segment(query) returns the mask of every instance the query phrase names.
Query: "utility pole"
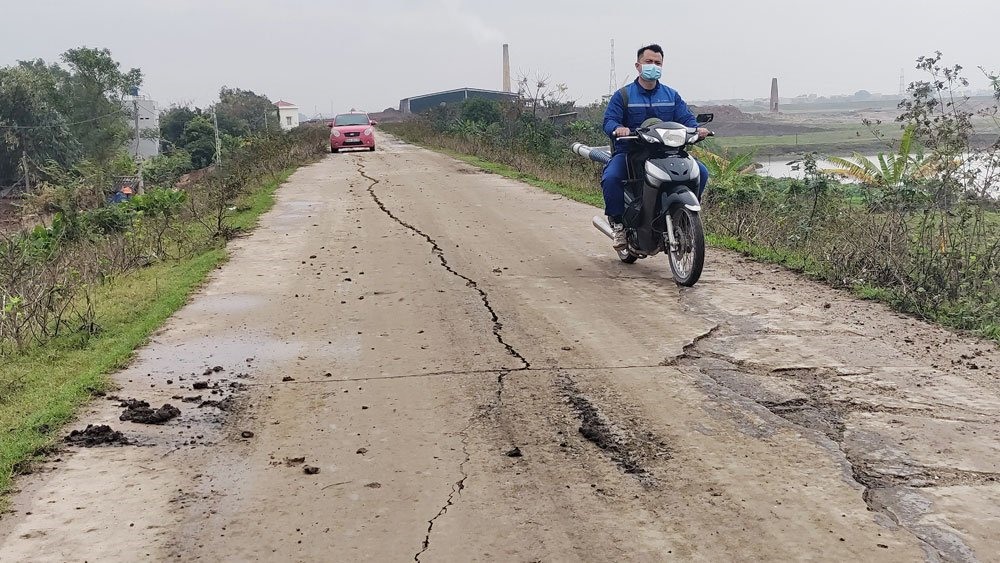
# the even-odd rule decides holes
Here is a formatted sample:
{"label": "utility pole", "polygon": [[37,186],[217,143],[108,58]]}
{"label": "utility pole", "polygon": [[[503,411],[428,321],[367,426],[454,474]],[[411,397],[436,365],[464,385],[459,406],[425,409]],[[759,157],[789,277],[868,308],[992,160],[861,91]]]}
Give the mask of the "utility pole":
{"label": "utility pole", "polygon": [[135,149],[134,154],[134,158],[138,166],[138,180],[136,184],[136,193],[142,193],[143,189],[143,172],[142,168],[143,160],[140,154],[140,142],[139,119],[138,99],[137,95],[133,95],[134,123]]}
{"label": "utility pole", "polygon": [[221,164],[221,145],[218,126],[217,115],[216,111],[213,108],[213,118],[215,134],[216,154],[216,164]]}
{"label": "utility pole", "polygon": [[[23,173],[25,185],[25,192],[28,193],[31,191],[31,187],[29,173],[27,158],[26,154],[26,150],[22,149],[22,161]],[[22,144],[23,147],[23,140]]]}
{"label": "utility pole", "polygon": [[134,153],[134,157],[138,162],[139,156],[139,121],[138,100],[136,96],[133,96],[134,122],[134,132],[135,144]]}

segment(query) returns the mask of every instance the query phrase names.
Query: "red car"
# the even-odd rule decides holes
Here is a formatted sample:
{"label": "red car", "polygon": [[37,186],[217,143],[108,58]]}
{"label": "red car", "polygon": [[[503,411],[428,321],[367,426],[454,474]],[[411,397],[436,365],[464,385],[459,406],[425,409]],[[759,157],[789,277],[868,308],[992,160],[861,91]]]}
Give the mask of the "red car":
{"label": "red car", "polygon": [[331,128],[330,137],[331,153],[337,153],[340,149],[355,148],[367,148],[371,151],[375,150],[374,126],[378,123],[369,118],[368,113],[353,112],[337,115],[332,123],[327,126]]}

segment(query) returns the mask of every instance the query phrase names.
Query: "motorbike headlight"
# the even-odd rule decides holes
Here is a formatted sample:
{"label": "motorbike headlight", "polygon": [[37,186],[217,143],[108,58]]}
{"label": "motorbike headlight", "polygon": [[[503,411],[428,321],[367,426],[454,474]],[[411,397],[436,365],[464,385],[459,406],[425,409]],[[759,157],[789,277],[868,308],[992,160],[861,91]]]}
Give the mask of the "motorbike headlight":
{"label": "motorbike headlight", "polygon": [[675,148],[684,146],[687,141],[687,133],[685,129],[661,129],[660,134],[663,144],[669,147],[673,147]]}
{"label": "motorbike headlight", "polygon": [[364,136],[368,136],[372,135],[373,131],[373,128],[370,127],[363,131]]}
{"label": "motorbike headlight", "polygon": [[340,131],[339,131],[335,129],[333,131],[332,129],[331,136],[334,137],[340,137],[341,135]]}

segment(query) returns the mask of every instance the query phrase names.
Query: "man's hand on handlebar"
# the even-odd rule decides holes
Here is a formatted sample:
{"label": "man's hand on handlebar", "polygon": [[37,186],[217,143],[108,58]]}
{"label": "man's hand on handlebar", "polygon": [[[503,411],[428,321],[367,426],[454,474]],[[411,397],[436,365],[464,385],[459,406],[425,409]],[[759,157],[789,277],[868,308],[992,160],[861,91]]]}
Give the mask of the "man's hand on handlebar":
{"label": "man's hand on handlebar", "polygon": [[617,128],[613,131],[613,135],[616,137],[628,136],[632,134],[631,130],[627,127],[622,126]]}
{"label": "man's hand on handlebar", "polygon": [[699,140],[702,140],[711,135],[713,135],[711,131],[705,128],[701,127],[700,127],[698,128],[697,128]]}

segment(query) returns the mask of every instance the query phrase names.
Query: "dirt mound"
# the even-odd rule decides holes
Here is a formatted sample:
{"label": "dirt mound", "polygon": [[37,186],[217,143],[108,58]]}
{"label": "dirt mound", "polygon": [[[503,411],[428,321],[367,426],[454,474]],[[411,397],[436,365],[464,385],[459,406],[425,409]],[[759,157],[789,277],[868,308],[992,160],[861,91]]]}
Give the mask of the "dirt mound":
{"label": "dirt mound", "polygon": [[400,122],[412,117],[412,116],[405,114],[394,108],[389,107],[380,112],[369,113],[370,118],[380,123],[387,123]]}
{"label": "dirt mound", "polygon": [[214,407],[224,411],[229,411],[234,407],[234,403],[232,397],[229,397],[222,400],[208,400],[204,401],[199,404],[199,408],[210,407]]}
{"label": "dirt mound", "polygon": [[106,425],[89,425],[83,430],[74,430],[67,436],[64,439],[67,443],[84,447],[94,447],[104,445],[116,444],[127,445],[131,443],[120,431],[116,431]]}
{"label": "dirt mound", "polygon": [[747,122],[755,120],[755,116],[745,113],[735,106],[729,105],[706,105],[702,106],[689,106],[689,108],[694,114],[703,113],[713,113],[715,121],[738,122]]}
{"label": "dirt mound", "polygon": [[216,165],[210,165],[210,166],[190,172],[181,176],[178,180],[175,185],[176,188],[186,188],[202,180],[214,171]]}
{"label": "dirt mound", "polygon": [[148,402],[132,399],[130,399],[122,402],[121,406],[126,407],[126,409],[119,418],[123,421],[129,421],[142,424],[162,424],[180,415],[180,410],[169,404],[165,404],[158,409],[152,409]]}

